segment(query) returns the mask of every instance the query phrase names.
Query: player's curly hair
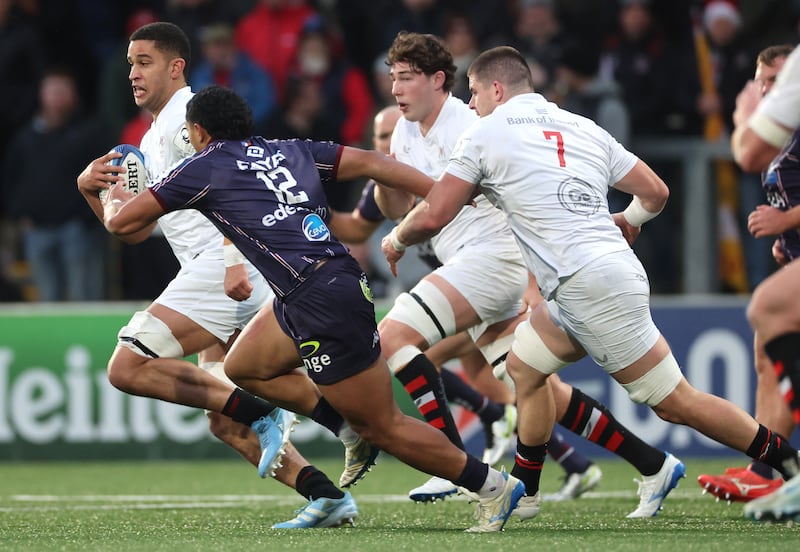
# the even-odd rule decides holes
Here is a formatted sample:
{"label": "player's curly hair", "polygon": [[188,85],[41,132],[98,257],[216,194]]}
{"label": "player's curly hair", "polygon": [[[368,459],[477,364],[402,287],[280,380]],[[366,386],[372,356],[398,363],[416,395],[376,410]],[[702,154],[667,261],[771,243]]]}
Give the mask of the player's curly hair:
{"label": "player's curly hair", "polygon": [[456,68],[452,55],[441,38],[431,34],[423,34],[401,31],[394,40],[389,50],[386,62],[388,66],[399,62],[408,64],[411,68],[429,76],[434,74],[438,71],[442,71],[446,77],[443,88],[446,92],[450,91],[454,85]]}
{"label": "player's curly hair", "polygon": [[191,48],[189,39],[182,29],[173,23],[165,22],[154,22],[143,26],[134,31],[130,37],[129,41],[146,40],[153,40],[156,49],[169,55],[184,59],[188,67],[191,60]]}
{"label": "player's curly hair", "polygon": [[255,131],[255,125],[252,110],[244,99],[229,88],[214,85],[210,85],[201,90],[188,101],[186,108],[186,118],[188,122],[198,124],[204,128],[213,139],[226,140],[241,140],[251,137]]}

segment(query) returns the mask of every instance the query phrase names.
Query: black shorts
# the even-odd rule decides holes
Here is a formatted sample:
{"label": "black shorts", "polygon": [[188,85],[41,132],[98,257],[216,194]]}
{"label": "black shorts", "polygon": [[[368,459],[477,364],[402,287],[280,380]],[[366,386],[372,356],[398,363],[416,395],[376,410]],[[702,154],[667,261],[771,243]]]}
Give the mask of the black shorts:
{"label": "black shorts", "polygon": [[374,308],[367,279],[358,263],[350,257],[329,259],[306,281],[283,301],[275,300],[276,317],[283,331],[293,339],[309,375],[314,382],[321,385],[332,384],[363,371],[373,364],[381,354],[381,350]]}

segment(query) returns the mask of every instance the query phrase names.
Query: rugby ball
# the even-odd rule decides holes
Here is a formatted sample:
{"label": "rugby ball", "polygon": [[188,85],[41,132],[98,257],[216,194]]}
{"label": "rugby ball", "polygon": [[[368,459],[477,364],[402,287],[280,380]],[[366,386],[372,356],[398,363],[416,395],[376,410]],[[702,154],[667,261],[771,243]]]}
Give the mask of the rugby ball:
{"label": "rugby ball", "polygon": [[[128,144],[121,144],[114,147],[111,151],[121,153],[122,157],[112,159],[110,163],[113,166],[124,166],[127,170],[121,175],[125,178],[121,183],[127,191],[129,191],[136,195],[145,188],[147,181],[147,175],[143,153],[135,146]],[[103,195],[106,195],[101,193],[101,200]]]}

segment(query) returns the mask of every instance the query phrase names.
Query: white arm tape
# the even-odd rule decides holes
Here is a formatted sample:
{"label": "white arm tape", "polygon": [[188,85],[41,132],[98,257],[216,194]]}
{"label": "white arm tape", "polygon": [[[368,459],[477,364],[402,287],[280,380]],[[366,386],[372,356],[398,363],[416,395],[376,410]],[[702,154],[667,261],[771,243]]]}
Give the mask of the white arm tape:
{"label": "white arm tape", "polygon": [[226,268],[229,267],[244,263],[245,259],[241,252],[232,244],[225,244],[223,248],[223,252],[224,264]]}
{"label": "white arm tape", "polygon": [[396,225],[392,230],[390,234],[390,240],[394,249],[398,252],[403,252],[406,248],[406,244],[402,243],[397,235],[397,231],[398,227]]}
{"label": "white arm tape", "polygon": [[757,111],[750,118],[747,123],[751,130],[766,142],[776,148],[781,149],[785,144],[791,134],[791,132],[779,124],[775,122],[766,115]]}
{"label": "white arm tape", "polygon": [[633,199],[623,212],[623,216],[627,222],[633,226],[640,227],[646,222],[656,217],[661,211],[654,213],[646,210],[637,196],[634,196]]}

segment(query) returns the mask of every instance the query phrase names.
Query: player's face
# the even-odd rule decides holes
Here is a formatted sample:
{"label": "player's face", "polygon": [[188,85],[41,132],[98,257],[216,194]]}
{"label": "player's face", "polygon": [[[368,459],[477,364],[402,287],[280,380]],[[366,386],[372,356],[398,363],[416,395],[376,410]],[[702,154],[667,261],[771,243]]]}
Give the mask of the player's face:
{"label": "player's face", "polygon": [[754,80],[759,86],[762,96],[766,95],[771,89],[779,72],[783,66],[786,60],[785,56],[776,58],[771,66],[762,63],[758,63],[755,73]]}
{"label": "player's face", "polygon": [[390,114],[383,112],[375,117],[373,128],[373,144],[375,150],[386,154],[390,154],[391,137],[398,118],[398,114]]}
{"label": "player's face", "polygon": [[399,62],[392,65],[390,69],[390,76],[393,82],[392,93],[403,116],[408,120],[414,122],[423,122],[435,111],[437,90],[434,82],[434,78],[412,68],[408,63]]}
{"label": "player's face", "polygon": [[129,43],[127,58],[131,68],[128,76],[132,86],[134,100],[136,105],[157,115],[173,94],[174,73],[177,69],[175,65],[176,60],[167,59],[166,55],[155,47],[155,42],[151,40],[136,40]]}
{"label": "player's face", "polygon": [[469,77],[469,88],[471,95],[469,103],[469,107],[477,112],[480,118],[491,114],[498,105],[495,100],[495,88],[493,83],[486,85],[470,74]]}

